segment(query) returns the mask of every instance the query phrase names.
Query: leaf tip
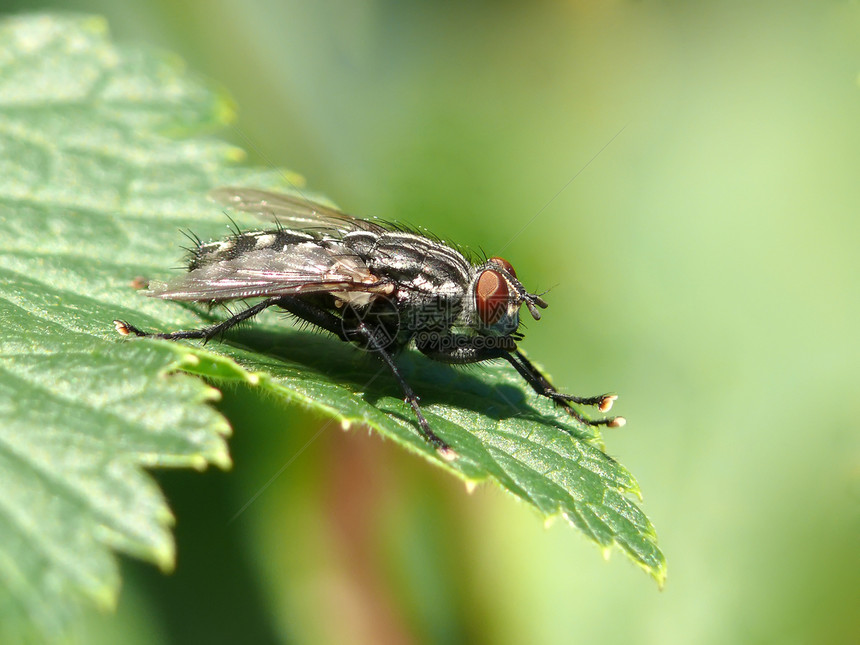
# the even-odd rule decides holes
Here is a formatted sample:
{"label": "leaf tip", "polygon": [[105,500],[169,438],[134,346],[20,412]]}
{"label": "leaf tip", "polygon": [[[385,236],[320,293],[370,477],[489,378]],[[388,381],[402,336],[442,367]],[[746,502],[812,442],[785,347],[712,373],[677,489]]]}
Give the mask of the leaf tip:
{"label": "leaf tip", "polygon": [[[206,386],[204,393],[204,400],[210,402],[219,402],[222,398],[222,393],[219,389],[210,386]],[[229,433],[229,427],[228,429],[228,435]]]}
{"label": "leaf tip", "polygon": [[650,573],[657,583],[659,591],[663,591],[666,581],[667,575],[666,565],[664,561],[657,569],[652,569]]}
{"label": "leaf tip", "polygon": [[[205,456],[198,454],[193,455],[189,456],[189,466],[194,469],[198,471],[204,471],[208,466],[210,462],[210,459]],[[211,461],[218,463],[217,462],[217,457],[213,456],[211,457]]]}
{"label": "leaf tip", "polygon": [[211,455],[210,460],[214,465],[225,471],[232,469],[233,463],[228,451],[226,449],[222,449]]}
{"label": "leaf tip", "polygon": [[175,556],[175,546],[172,540],[165,543],[153,552],[153,558],[156,564],[161,571],[166,574],[174,571],[176,563]]}
{"label": "leaf tip", "polygon": [[665,558],[660,550],[654,545],[654,557],[647,561],[633,557],[634,563],[644,570],[654,579],[658,586],[658,590],[662,591],[665,585],[667,577],[667,566]]}
{"label": "leaf tip", "polygon": [[[200,360],[198,356],[194,354],[190,353],[186,353],[181,356],[180,361],[180,366],[187,367],[195,367],[200,364]],[[124,335],[127,335],[127,332],[122,332],[118,326],[117,331]],[[116,323],[121,321],[114,321],[116,325]]]}
{"label": "leaf tip", "polygon": [[621,494],[632,494],[636,496],[639,502],[643,502],[644,498],[638,483],[633,479],[630,484],[619,486],[617,490]]}

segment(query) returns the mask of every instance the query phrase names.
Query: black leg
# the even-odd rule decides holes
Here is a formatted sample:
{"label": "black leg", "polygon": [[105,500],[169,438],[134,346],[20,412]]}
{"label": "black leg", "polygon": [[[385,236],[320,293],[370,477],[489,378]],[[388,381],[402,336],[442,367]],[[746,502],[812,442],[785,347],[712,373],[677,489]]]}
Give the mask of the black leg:
{"label": "black leg", "polygon": [[[419,399],[403,376],[396,364],[377,334],[364,323],[359,323],[355,328],[355,333],[364,343],[366,347],[378,355],[391,371],[404,393],[404,399],[412,408],[418,421],[420,430],[426,439],[447,462],[456,459],[458,455],[439,437],[431,429],[419,406]],[[358,339],[347,334],[341,318],[324,309],[315,306],[297,298],[287,297],[277,304],[297,317],[332,333],[344,341],[352,341]]]}
{"label": "black leg", "polygon": [[375,352],[389,368],[403,391],[405,401],[410,404],[417,418],[420,430],[428,442],[433,445],[441,457],[447,461],[453,461],[459,456],[448,444],[434,433],[419,407],[419,399],[403,376],[390,354],[380,342],[376,334],[363,323],[359,323],[356,330],[362,337],[368,348]]}
{"label": "black leg", "polygon": [[[326,310],[293,297],[281,296],[268,299],[232,316],[223,322],[202,329],[161,333],[147,333],[125,321],[115,320],[114,324],[118,332],[124,335],[132,335],[173,340],[184,339],[203,339],[207,341],[237,324],[254,316],[270,306],[279,306],[297,317],[332,333],[343,340],[354,340],[347,335],[340,318]],[[360,323],[355,331],[371,350],[375,352],[389,368],[403,391],[405,401],[410,404],[418,420],[420,431],[446,461],[455,460],[458,456],[440,437],[433,432],[420,409],[418,397],[402,375],[394,360],[378,338],[364,323]]]}
{"label": "black leg", "polygon": [[591,397],[579,397],[558,392],[530,361],[511,343],[494,347],[483,345],[479,347],[470,344],[472,338],[462,335],[452,334],[450,335],[429,335],[416,337],[416,346],[422,353],[435,360],[455,364],[474,363],[499,358],[507,360],[528,383],[536,393],[551,399],[566,409],[571,416],[588,425],[605,425],[611,427],[619,427],[625,424],[624,417],[611,417],[593,420],[586,417],[570,404],[595,405],[602,412],[608,412],[617,396],[613,394],[607,394]]}
{"label": "black leg", "polygon": [[123,335],[135,335],[141,337],[151,337],[171,340],[188,339],[203,339],[204,343],[221,334],[243,321],[253,317],[268,307],[279,304],[283,297],[275,297],[263,301],[244,310],[217,324],[205,328],[194,330],[187,330],[165,333],[147,333],[125,321],[115,319],[114,324],[118,332]]}
{"label": "black leg", "polygon": [[574,403],[583,405],[596,406],[602,412],[607,412],[618,397],[613,394],[606,394],[590,397],[579,397],[558,392],[527,358],[517,350],[504,356],[525,379],[536,393],[551,399],[565,408],[571,416],[588,425],[605,425],[609,427],[622,427],[627,421],[622,417],[608,417],[600,419],[589,419],[569,404]]}

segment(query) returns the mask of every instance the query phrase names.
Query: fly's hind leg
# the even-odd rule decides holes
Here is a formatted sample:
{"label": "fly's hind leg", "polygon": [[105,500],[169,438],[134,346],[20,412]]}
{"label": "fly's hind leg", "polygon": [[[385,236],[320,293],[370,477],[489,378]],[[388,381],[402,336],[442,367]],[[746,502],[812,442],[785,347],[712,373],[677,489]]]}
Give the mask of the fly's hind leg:
{"label": "fly's hind leg", "polygon": [[274,297],[263,301],[244,310],[219,323],[204,328],[193,330],[183,330],[165,333],[151,333],[145,332],[123,320],[113,320],[116,331],[123,335],[134,335],[140,337],[149,337],[172,340],[187,339],[203,339],[204,343],[221,334],[240,323],[253,317],[268,307],[279,304],[283,297]]}

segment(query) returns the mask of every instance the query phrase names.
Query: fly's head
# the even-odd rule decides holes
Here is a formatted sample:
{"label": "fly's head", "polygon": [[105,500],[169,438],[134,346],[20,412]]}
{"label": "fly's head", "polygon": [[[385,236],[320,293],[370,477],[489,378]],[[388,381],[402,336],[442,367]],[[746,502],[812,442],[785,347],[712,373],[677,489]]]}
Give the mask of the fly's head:
{"label": "fly's head", "polygon": [[499,257],[492,257],[485,263],[478,267],[471,291],[474,308],[473,318],[480,334],[488,336],[509,336],[515,333],[519,325],[519,313],[521,306],[525,304],[534,319],[539,321],[540,315],[538,308],[546,308],[547,304],[539,295],[528,293],[517,278],[515,270],[507,260]]}

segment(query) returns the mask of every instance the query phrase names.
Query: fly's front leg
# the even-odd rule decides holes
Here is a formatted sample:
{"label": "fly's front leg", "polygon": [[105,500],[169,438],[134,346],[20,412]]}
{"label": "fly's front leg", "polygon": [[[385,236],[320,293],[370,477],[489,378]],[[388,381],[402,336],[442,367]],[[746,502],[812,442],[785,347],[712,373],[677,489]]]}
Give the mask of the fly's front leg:
{"label": "fly's front leg", "polygon": [[134,335],[140,337],[149,337],[172,340],[187,339],[204,339],[204,344],[216,336],[225,332],[243,321],[251,318],[270,306],[281,304],[282,297],[275,297],[263,301],[244,310],[234,315],[222,322],[205,328],[193,330],[185,330],[166,333],[153,333],[145,332],[123,320],[113,320],[117,332],[123,335]]}
{"label": "fly's front leg", "polygon": [[605,394],[592,397],[579,397],[558,392],[531,362],[517,349],[504,356],[525,379],[537,393],[551,399],[562,406],[575,418],[582,422],[593,426],[604,425],[610,427],[620,427],[626,424],[624,417],[617,416],[598,419],[589,419],[583,415],[570,404],[574,403],[598,407],[601,412],[607,412],[618,397],[614,394]]}
{"label": "fly's front leg", "polygon": [[441,457],[447,461],[453,461],[459,456],[447,443],[434,433],[419,407],[419,399],[412,388],[405,379],[391,356],[376,333],[364,323],[360,321],[354,331],[362,338],[368,349],[376,353],[389,368],[403,391],[405,401],[410,404],[417,418],[420,431],[425,438],[437,451]]}
{"label": "fly's front leg", "polygon": [[595,405],[602,412],[608,411],[617,396],[611,393],[593,397],[578,397],[558,392],[527,358],[516,349],[515,343],[511,339],[504,337],[495,338],[480,337],[480,342],[474,337],[457,334],[442,335],[434,334],[419,335],[416,339],[416,346],[422,353],[435,360],[452,364],[469,364],[497,358],[506,359],[528,383],[536,393],[551,399],[564,407],[571,416],[588,425],[605,425],[611,427],[622,427],[626,422],[623,417],[611,417],[593,420],[584,416],[570,404]]}

